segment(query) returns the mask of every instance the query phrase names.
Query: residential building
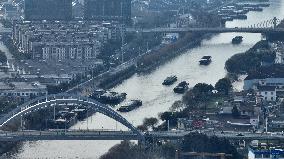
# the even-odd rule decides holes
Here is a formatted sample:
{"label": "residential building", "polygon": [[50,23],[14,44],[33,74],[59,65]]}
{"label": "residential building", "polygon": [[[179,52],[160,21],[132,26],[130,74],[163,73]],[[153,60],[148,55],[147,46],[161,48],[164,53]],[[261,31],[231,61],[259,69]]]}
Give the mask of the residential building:
{"label": "residential building", "polygon": [[83,5],[80,1],[79,3],[79,0],[76,0],[72,2],[72,13],[73,13],[72,15],[74,19],[83,19],[84,15],[84,3]]}
{"label": "residential building", "polygon": [[40,60],[68,60],[66,59],[76,60],[95,59],[100,53],[101,47],[110,40],[120,40],[121,30],[121,25],[117,23],[102,23],[87,21],[89,22],[83,21],[56,22],[48,21],[35,21],[31,22],[27,21],[23,21],[15,24],[13,28],[13,40],[16,45],[19,46],[19,51],[28,54],[32,54],[33,59]]}
{"label": "residential building", "polygon": [[268,102],[272,101],[276,101],[277,100],[276,91],[276,86],[258,86],[257,93],[257,103],[259,103],[263,101],[268,101]]}
{"label": "residential building", "polygon": [[178,130],[187,130],[191,129],[193,121],[194,120],[192,120],[185,118],[178,118],[177,122],[177,126]]}
{"label": "residential building", "polygon": [[284,127],[284,122],[282,117],[282,120],[279,120],[275,119],[270,121],[268,125],[268,129],[271,131],[283,131]]}
{"label": "residential building", "polygon": [[219,114],[222,115],[231,115],[232,113],[233,106],[224,106],[220,108]]}
{"label": "residential building", "polygon": [[35,20],[71,20],[72,18],[72,0],[25,0],[24,11],[24,16],[25,20],[30,20],[28,21]]}
{"label": "residential building", "polygon": [[33,59],[42,60],[56,60],[75,59],[79,60],[82,59],[94,59],[99,55],[100,51],[101,43],[97,41],[98,42],[89,42],[89,43],[80,41],[82,42],[62,42],[58,43],[54,42],[35,42],[32,44],[34,49],[32,51],[33,56],[32,54]]}
{"label": "residential building", "polygon": [[92,20],[109,21],[113,20],[114,21],[119,21],[128,24],[131,22],[131,0],[85,0],[84,18],[88,20]]}
{"label": "residential building", "polygon": [[20,13],[18,11],[18,7],[12,4],[7,2],[8,3],[4,3],[3,5],[4,13],[3,18],[9,20],[16,20],[20,19]]}

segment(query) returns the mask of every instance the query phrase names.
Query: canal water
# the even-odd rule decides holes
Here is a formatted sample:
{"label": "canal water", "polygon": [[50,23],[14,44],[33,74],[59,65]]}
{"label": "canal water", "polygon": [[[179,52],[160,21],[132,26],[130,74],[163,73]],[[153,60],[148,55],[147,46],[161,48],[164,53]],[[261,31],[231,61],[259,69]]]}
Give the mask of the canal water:
{"label": "canal water", "polygon": [[[226,75],[226,71],[224,68],[225,61],[233,55],[239,53],[246,51],[262,38],[260,34],[242,33],[223,33],[212,36],[210,39],[203,40],[201,46],[188,50],[183,54],[162,65],[148,74],[136,74],[131,77],[112,89],[113,91],[124,92],[128,94],[126,99],[141,99],[143,102],[143,106],[129,113],[121,113],[127,120],[135,125],[140,125],[145,117],[158,117],[159,112],[167,111],[176,100],[180,100],[182,96],[173,93],[173,86],[162,86],[161,83],[168,75],[176,75],[178,78],[178,82],[185,80],[188,81],[191,87],[200,82],[204,82],[214,85],[218,80]],[[120,141],[38,141],[36,142],[25,142],[18,152],[12,155],[15,158],[97,158],[106,152],[111,147]],[[270,0],[271,6],[263,10],[263,12],[249,12],[247,20],[236,20],[226,23],[226,27],[245,27],[276,17],[280,19],[284,19],[284,1],[280,0]],[[122,125],[100,114],[96,114],[83,121],[78,123],[71,129],[118,129],[116,130],[126,129]],[[211,55],[213,62],[208,66],[201,66],[197,63],[203,55]],[[239,45],[231,45],[231,39],[238,35],[244,36],[244,41]],[[236,89],[241,89],[242,83],[240,82],[236,84]]]}

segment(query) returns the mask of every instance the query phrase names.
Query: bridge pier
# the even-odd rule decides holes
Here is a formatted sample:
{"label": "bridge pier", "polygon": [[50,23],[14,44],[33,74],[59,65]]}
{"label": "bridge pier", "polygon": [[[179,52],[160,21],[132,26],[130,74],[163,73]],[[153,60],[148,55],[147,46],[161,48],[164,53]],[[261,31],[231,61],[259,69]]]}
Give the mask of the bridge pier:
{"label": "bridge pier", "polygon": [[261,40],[266,40],[267,36],[266,38],[266,34],[262,33],[261,34]]}

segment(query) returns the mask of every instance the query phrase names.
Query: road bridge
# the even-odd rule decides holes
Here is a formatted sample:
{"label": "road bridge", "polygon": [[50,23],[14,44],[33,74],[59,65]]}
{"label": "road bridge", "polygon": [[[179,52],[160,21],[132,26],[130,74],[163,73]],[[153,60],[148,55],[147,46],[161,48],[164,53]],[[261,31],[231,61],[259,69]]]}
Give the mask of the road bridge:
{"label": "road bridge", "polygon": [[29,130],[31,131],[23,130],[25,131],[8,132],[4,131],[0,132],[0,141],[28,141],[49,140],[141,140],[141,137],[137,134],[131,131],[118,131],[88,130],[81,131],[79,130],[61,130],[39,131],[35,131]]}
{"label": "road bridge", "polygon": [[[284,136],[281,132],[275,133],[267,133],[269,134],[263,133],[243,132],[239,132],[229,131],[225,132],[221,131],[202,131],[196,133],[201,133],[212,137],[212,136],[216,136],[221,138],[225,138],[231,140],[280,140],[284,141]],[[185,136],[191,133],[195,133],[197,132],[195,131],[165,131],[161,132],[150,132],[147,134],[146,132],[146,136],[148,135],[149,137],[157,139],[168,139],[170,140],[181,139]]]}
{"label": "road bridge", "polygon": [[231,28],[218,27],[214,28],[159,28],[147,29],[143,29],[127,28],[126,31],[130,33],[177,33],[194,32],[199,33],[197,32],[204,33],[226,33],[230,32],[249,33],[284,33],[284,28],[272,28],[274,27],[268,28],[241,28],[235,27],[237,28]]}
{"label": "road bridge", "polygon": [[[7,131],[0,131],[0,141],[27,141],[48,140],[141,140],[141,136],[133,131],[117,131],[109,130],[111,131],[97,130],[72,130],[68,129],[64,130],[60,129],[61,130],[49,130],[43,131],[29,130],[17,131],[13,132]],[[202,132],[209,136],[216,136],[221,138],[225,138],[229,140],[271,140],[284,141],[284,136],[280,133],[271,134],[244,132],[243,131],[241,136],[240,133],[234,132],[222,132],[219,131],[215,132]],[[196,131],[167,131],[153,132],[149,131],[149,132],[142,133],[145,139],[166,140],[179,140],[184,139],[185,136],[191,133],[193,133]]]}
{"label": "road bridge", "polygon": [[133,33],[183,33],[187,32],[214,33],[225,33],[232,32],[251,33],[284,33],[284,28],[280,28],[276,26],[281,23],[281,20],[275,17],[272,19],[268,20],[252,25],[245,27],[236,27],[232,28],[220,27],[210,27],[201,25],[200,27],[190,27],[178,28],[180,27],[175,28],[163,27],[146,29],[144,28],[126,28],[126,32]]}

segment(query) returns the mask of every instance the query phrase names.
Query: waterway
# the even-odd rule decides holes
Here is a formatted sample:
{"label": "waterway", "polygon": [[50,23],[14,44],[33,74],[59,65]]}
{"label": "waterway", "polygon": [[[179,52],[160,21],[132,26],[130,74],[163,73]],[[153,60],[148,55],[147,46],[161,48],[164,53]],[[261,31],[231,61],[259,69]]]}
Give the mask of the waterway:
{"label": "waterway", "polygon": [[[233,55],[239,53],[246,51],[262,38],[261,34],[241,33],[223,33],[215,35],[209,39],[203,40],[201,46],[188,50],[183,54],[162,65],[153,71],[147,74],[136,74],[123,82],[112,89],[113,91],[124,92],[128,94],[127,99],[141,99],[143,102],[143,106],[131,112],[122,114],[126,119],[135,125],[140,125],[145,117],[158,117],[159,112],[167,111],[171,106],[174,101],[179,100],[183,97],[172,92],[174,85],[166,87],[160,84],[168,75],[177,75],[179,81],[185,80],[189,82],[191,87],[197,83],[204,82],[214,85],[218,80],[226,75],[226,71],[224,68],[225,61]],[[12,155],[13,158],[97,158],[106,152],[111,147],[120,141],[38,141],[36,142],[24,142],[18,153]],[[249,12],[247,20],[236,20],[226,23],[226,27],[245,27],[276,17],[280,19],[284,19],[284,1],[280,0],[271,0],[271,6],[263,10],[263,12]],[[125,129],[122,125],[100,114],[95,114],[86,120],[75,125],[72,129],[119,129]],[[203,55],[208,55],[212,56],[213,62],[208,66],[201,66],[197,63]],[[244,36],[244,41],[239,45],[231,45],[231,39],[238,35]],[[242,89],[242,82],[236,82],[235,89]]]}

